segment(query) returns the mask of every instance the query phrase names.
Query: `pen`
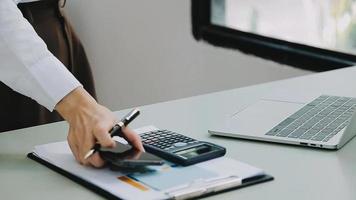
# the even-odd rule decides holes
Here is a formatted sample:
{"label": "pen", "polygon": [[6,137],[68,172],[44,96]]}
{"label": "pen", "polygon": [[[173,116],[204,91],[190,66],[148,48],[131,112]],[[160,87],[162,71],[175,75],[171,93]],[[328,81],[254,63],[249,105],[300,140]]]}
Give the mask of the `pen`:
{"label": "pen", "polygon": [[[122,129],[125,127],[135,119],[140,113],[140,111],[136,108],[135,108],[124,117],[116,124],[114,126],[109,132],[111,137],[118,136],[122,137]],[[99,142],[98,144],[97,142],[92,149],[85,155],[84,159],[87,159],[97,151],[99,150],[100,146]]]}

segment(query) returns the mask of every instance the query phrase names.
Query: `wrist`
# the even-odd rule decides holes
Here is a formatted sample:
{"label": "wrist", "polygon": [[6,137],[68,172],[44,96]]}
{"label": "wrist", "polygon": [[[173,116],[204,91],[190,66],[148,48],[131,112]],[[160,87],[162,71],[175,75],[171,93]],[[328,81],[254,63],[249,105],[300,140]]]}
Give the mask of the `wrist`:
{"label": "wrist", "polygon": [[55,109],[66,121],[70,122],[73,116],[76,114],[83,113],[81,112],[88,109],[88,108],[96,106],[97,103],[93,97],[82,87],[78,87],[65,96],[61,101],[57,103]]}

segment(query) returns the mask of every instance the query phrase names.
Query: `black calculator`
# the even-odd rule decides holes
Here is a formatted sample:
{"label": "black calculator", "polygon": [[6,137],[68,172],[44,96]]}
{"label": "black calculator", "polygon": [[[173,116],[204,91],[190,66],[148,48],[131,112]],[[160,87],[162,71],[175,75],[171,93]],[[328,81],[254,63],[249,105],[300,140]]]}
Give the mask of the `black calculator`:
{"label": "black calculator", "polygon": [[160,157],[177,164],[185,166],[194,164],[200,162],[223,156],[226,152],[225,148],[209,142],[199,141],[194,139],[172,131],[166,130],[155,130],[157,131],[152,131],[141,134],[142,141],[146,151]]}

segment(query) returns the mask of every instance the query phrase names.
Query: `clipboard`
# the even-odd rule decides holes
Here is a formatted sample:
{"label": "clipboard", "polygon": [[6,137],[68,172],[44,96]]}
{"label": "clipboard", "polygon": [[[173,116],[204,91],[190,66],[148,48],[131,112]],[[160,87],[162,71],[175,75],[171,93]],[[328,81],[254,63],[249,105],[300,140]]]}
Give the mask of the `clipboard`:
{"label": "clipboard", "polygon": [[[173,189],[167,192],[167,190],[161,194],[156,198],[165,199],[191,199],[209,196],[245,187],[273,180],[272,176],[262,173],[258,174],[258,175],[245,178],[241,178],[237,176],[227,176],[223,178],[214,179],[214,180],[194,182],[188,186]],[[33,152],[26,155],[31,159],[49,168],[79,184],[96,193],[108,199],[127,199],[128,197],[123,196],[113,193],[113,192],[85,179],[77,174],[71,172],[63,167],[53,163],[43,156]],[[58,147],[59,144],[54,143],[52,144],[42,145],[48,147],[57,145]],[[64,145],[67,143],[63,141],[60,145]],[[213,159],[211,162],[215,162]]]}

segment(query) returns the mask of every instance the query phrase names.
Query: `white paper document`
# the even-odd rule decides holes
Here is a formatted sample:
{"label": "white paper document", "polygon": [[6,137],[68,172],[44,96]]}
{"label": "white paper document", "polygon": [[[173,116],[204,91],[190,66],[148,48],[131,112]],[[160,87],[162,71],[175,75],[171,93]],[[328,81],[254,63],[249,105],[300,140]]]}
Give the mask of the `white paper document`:
{"label": "white paper document", "polygon": [[[264,174],[263,170],[257,168],[241,162],[225,157],[215,159],[187,167],[173,166],[166,164],[162,166],[152,166],[152,173],[143,172],[127,173],[116,171],[111,171],[109,168],[97,169],[80,165],[73,156],[67,142],[60,142],[47,144],[36,146],[33,152],[36,156],[47,162],[60,168],[108,192],[117,197],[124,199],[166,199],[174,197],[178,199],[190,198],[192,195],[204,194],[208,192],[217,191],[224,188],[238,186],[243,179]],[[147,131],[149,128],[137,129],[137,131]],[[191,194],[186,196],[183,194]]]}

